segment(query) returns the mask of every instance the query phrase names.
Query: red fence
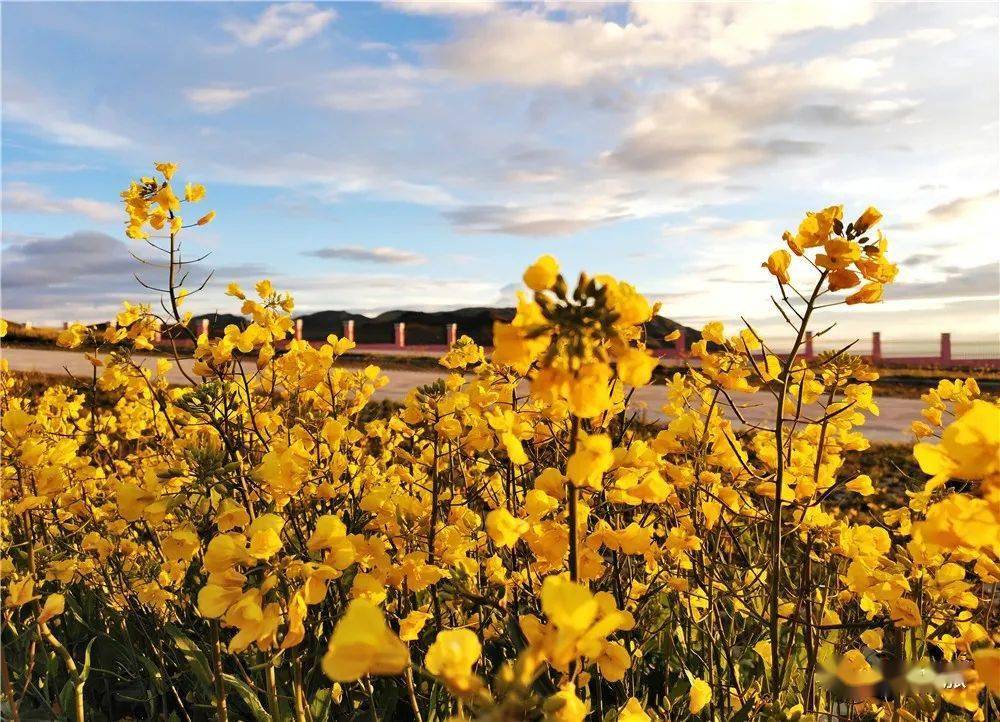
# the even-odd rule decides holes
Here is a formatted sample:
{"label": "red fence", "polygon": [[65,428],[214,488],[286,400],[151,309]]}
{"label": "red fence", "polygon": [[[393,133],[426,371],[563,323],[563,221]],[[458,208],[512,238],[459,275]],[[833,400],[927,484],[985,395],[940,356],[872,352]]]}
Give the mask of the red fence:
{"label": "red fence", "polygon": [[[948,367],[953,366],[963,367],[1000,368],[1000,337],[990,341],[954,341],[950,332],[941,333],[938,339],[915,339],[885,338],[877,331],[868,339],[837,339],[824,336],[816,338],[809,332],[800,352],[807,358],[812,358],[825,351],[838,350],[852,343],[850,353],[867,357],[875,364],[884,366],[899,365]],[[404,351],[411,353],[442,354],[457,338],[457,325],[453,323],[445,324],[445,337],[449,345],[408,345],[406,341],[406,323],[395,323],[393,344],[358,344],[358,350],[379,352]],[[654,351],[661,358],[683,359],[689,357],[687,340],[682,333],[671,347]],[[354,341],[354,321],[343,321],[343,337]],[[295,322],[295,338],[301,340],[303,328],[302,320],[298,318]],[[208,333],[210,325],[204,318],[196,332]]]}
{"label": "red fence", "polygon": [[850,353],[867,357],[875,364],[888,365],[935,366],[939,367],[964,366],[1000,368],[1000,338],[989,341],[972,341],[954,340],[951,333],[943,332],[936,338],[901,338],[885,337],[878,331],[872,333],[870,339],[828,339],[824,337],[813,339],[811,333],[807,336],[804,353],[808,358],[825,351],[838,350],[853,342]]}

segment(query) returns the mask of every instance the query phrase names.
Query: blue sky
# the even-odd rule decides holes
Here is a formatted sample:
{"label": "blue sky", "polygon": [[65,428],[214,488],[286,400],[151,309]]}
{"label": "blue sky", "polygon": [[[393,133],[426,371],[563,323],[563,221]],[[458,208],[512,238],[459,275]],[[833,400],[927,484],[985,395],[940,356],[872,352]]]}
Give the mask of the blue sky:
{"label": "blue sky", "polygon": [[186,238],[191,250],[209,250],[219,283],[191,303],[194,310],[233,310],[220,292],[229,279],[247,283],[263,275],[296,294],[299,310],[432,308],[509,303],[523,268],[542,252],[553,253],[568,271],[612,272],[664,302],[664,314],[691,324],[746,315],[766,329],[781,329],[768,310],[771,285],[759,264],[806,211],[839,202],[858,214],[869,203],[882,207],[900,278],[882,305],[829,315],[841,323],[838,337],[867,334],[993,336],[998,332],[998,52],[996,3],[544,4],[430,3],[5,3],[3,7],[3,315],[41,322],[106,319],[121,298],[142,299],[128,253],[142,248],[124,238],[117,192],[157,160],[176,160],[180,179],[204,182],[217,221]]}

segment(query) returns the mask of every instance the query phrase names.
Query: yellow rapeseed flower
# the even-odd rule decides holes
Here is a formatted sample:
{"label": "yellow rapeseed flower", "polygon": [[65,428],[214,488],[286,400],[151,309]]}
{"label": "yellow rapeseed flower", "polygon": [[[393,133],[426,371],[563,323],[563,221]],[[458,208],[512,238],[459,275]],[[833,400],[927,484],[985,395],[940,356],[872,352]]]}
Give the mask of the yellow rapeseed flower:
{"label": "yellow rapeseed flower", "polygon": [[372,603],[362,598],[351,601],[345,613],[337,623],[331,636],[328,649],[322,660],[323,671],[330,679],[340,682],[352,682],[369,675],[398,675],[409,663],[409,654],[407,648],[387,626],[382,612]]}

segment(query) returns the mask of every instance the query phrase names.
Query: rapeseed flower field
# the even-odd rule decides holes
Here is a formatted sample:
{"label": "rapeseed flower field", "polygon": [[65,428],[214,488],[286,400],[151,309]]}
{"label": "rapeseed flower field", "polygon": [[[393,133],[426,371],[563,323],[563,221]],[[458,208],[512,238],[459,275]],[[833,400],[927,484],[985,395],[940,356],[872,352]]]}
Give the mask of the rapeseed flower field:
{"label": "rapeseed flower field", "polygon": [[[624,280],[598,275],[567,279],[547,254],[527,269],[515,319],[496,325],[491,352],[462,337],[440,360],[448,378],[410,392],[401,408],[372,417],[365,409],[387,378],[375,365],[356,371],[337,364],[353,343],[333,335],[320,345],[292,339],[294,297],[262,279],[251,292],[230,284],[233,309],[252,320],[215,338],[191,330],[181,244],[215,213],[196,211],[205,187],[176,181],[177,166],[163,162],[123,191],[127,236],[163,253],[162,307],[128,303],[106,329],[72,325],[58,343],[89,355],[94,375],[83,390],[58,383],[35,395],[4,364],[2,372],[3,714],[11,720],[448,720],[581,722],[585,720],[997,720],[1000,689],[1000,405],[982,397],[975,381],[945,381],[927,392],[913,452],[924,476],[911,481],[905,506],[873,510],[864,524],[839,510],[838,494],[874,495],[872,478],[841,473],[845,453],[867,450],[864,421],[879,411],[871,386],[878,372],[847,349],[807,359],[800,352],[808,331],[822,330],[825,307],[874,303],[890,292],[896,271],[874,207],[853,219],[838,205],[809,214],[761,264],[775,281],[775,307],[796,337],[790,351],[777,352],[754,328],[709,323],[691,350],[699,364],[667,381],[661,398],[669,421],[658,429],[639,422],[628,403],[634,389],[649,384],[658,359],[647,350],[643,325],[659,310]],[[188,340],[150,370],[134,359],[159,337]],[[747,396],[773,410],[768,424],[739,423]],[[164,376],[183,354],[194,355],[187,386],[170,386]]]}

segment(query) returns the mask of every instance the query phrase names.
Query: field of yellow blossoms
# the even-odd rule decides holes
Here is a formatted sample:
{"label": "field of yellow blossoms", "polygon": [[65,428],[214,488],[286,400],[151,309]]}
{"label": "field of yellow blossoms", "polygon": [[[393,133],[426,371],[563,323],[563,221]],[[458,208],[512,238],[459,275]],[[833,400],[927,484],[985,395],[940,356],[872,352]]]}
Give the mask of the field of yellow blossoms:
{"label": "field of yellow blossoms", "polygon": [[[34,392],[4,366],[1,376],[3,661],[0,717],[12,720],[338,720],[622,722],[657,720],[1000,720],[1000,408],[970,380],[929,389],[913,452],[924,475],[906,480],[908,505],[851,517],[839,509],[847,495],[878,496],[872,478],[841,473],[845,452],[865,450],[864,419],[879,412],[869,384],[878,374],[847,350],[807,360],[799,354],[807,330],[823,328],[826,307],[878,302],[896,275],[873,207],[852,222],[838,205],[810,214],[762,264],[775,282],[775,305],[797,341],[779,354],[750,326],[732,330],[711,322],[692,350],[700,364],[668,381],[661,396],[668,423],[642,424],[627,407],[633,389],[650,383],[656,360],[647,350],[643,324],[658,310],[625,282],[603,275],[566,279],[548,255],[527,269],[515,319],[497,326],[491,354],[463,337],[439,362],[452,372],[443,382],[413,390],[397,410],[369,402],[386,378],[376,366],[354,371],[337,364],[352,343],[332,335],[321,346],[291,339],[293,298],[262,280],[252,291],[229,285],[233,308],[253,320],[214,339],[189,331],[181,242],[215,215],[187,211],[206,195],[202,185],[175,183],[176,166],[164,163],[123,192],[128,236],[149,253],[162,254],[162,307],[128,304],[106,330],[73,325],[58,340],[92,359],[93,379]],[[151,348],[159,332],[178,356],[194,356],[188,386],[167,385],[168,358],[146,369],[132,355]],[[739,423],[747,395],[773,410],[768,424]]]}

